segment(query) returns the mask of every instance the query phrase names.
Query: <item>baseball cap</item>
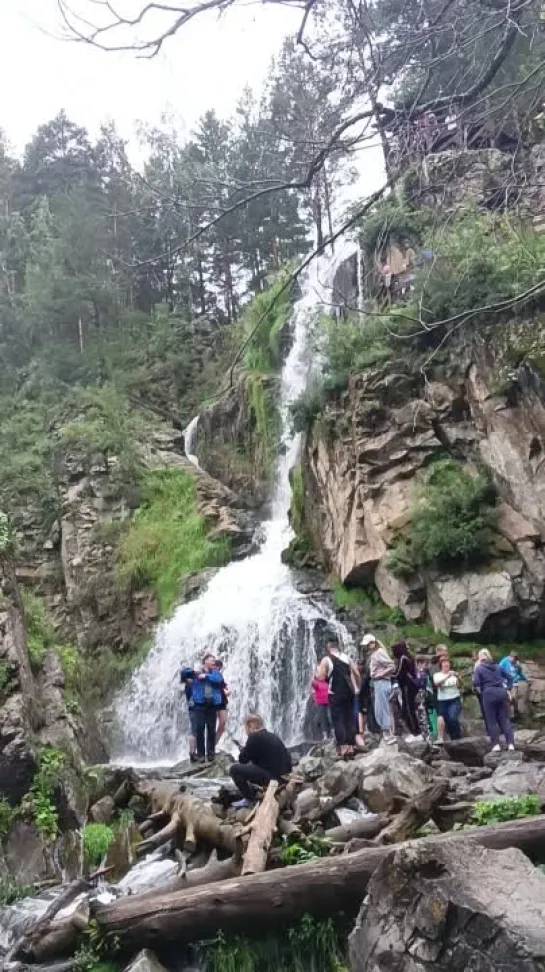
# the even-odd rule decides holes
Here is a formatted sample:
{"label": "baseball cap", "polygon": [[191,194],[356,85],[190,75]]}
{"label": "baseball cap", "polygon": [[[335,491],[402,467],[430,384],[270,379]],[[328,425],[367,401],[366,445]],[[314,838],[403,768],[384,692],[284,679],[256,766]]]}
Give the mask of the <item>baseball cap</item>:
{"label": "baseball cap", "polygon": [[365,634],[360,643],[362,647],[367,647],[373,643],[376,642],[376,637],[372,634]]}

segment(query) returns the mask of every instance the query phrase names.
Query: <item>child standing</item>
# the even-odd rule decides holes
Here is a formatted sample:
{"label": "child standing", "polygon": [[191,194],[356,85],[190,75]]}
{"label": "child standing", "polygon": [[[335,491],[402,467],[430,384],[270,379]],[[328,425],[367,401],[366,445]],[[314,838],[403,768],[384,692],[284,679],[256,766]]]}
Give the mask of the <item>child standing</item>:
{"label": "child standing", "polygon": [[313,699],[317,712],[317,724],[322,739],[330,739],[332,732],[332,726],[329,708],[329,683],[327,679],[320,679],[315,676],[312,681]]}

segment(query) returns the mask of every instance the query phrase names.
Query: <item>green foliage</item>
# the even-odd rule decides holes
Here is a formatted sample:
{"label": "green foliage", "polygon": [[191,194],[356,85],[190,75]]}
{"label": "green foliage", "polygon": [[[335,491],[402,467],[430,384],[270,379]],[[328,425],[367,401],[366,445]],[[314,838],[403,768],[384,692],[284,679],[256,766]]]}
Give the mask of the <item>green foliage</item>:
{"label": "green foliage", "polygon": [[8,516],[0,509],[0,555],[6,553],[11,549],[12,543],[12,538],[9,520]]}
{"label": "green foliage", "polygon": [[359,315],[354,318],[348,317],[340,322],[329,317],[322,320],[323,351],[325,360],[324,369],[328,389],[341,388],[346,384],[349,376],[364,370],[384,363],[392,358],[392,347],[383,324],[363,315]]}
{"label": "green foliage", "polygon": [[31,885],[24,885],[11,876],[3,876],[0,880],[0,906],[2,907],[11,905],[18,901],[35,894],[37,890]]}
{"label": "green foliage", "polygon": [[419,570],[434,567],[450,568],[459,565],[472,565],[481,562],[487,558],[490,545],[490,531],[496,523],[495,494],[491,481],[483,475],[473,476],[451,460],[442,460],[435,463],[428,474],[426,484],[419,492],[411,514],[411,520],[407,535],[398,541],[389,556],[389,567],[395,575],[404,576]]}
{"label": "green foliage", "polygon": [[291,972],[346,972],[344,953],[346,949],[344,929],[340,923],[336,924],[331,920],[317,920],[306,914],[297,925],[290,927],[277,936],[263,936],[256,940],[243,937],[229,937],[219,933],[212,948],[208,948],[205,953],[205,972]]}
{"label": "green foliage", "polygon": [[142,504],[133,517],[119,549],[117,569],[120,582],[127,587],[134,589],[151,584],[156,592],[162,614],[167,615],[175,604],[183,578],[206,567],[223,564],[229,557],[228,541],[210,541],[207,537],[207,525],[197,511],[194,479],[183,470],[173,469],[145,473],[142,485]]}
{"label": "green foliage", "polygon": [[472,816],[472,823],[477,826],[487,826],[506,821],[514,820],[530,816],[541,814],[541,798],[537,795],[532,794],[523,796],[504,797],[497,800],[483,801],[476,803]]}
{"label": "green foliage", "polygon": [[[497,303],[524,292],[535,284],[545,263],[545,240],[542,234],[536,234],[516,222],[494,214],[465,211],[439,225],[429,237],[427,242],[436,255],[432,268],[425,267],[416,282],[415,298],[411,298],[411,305],[423,307],[423,319],[426,324],[448,319],[455,315]],[[471,323],[480,323],[478,317]]]}
{"label": "green foliage", "polygon": [[258,374],[251,374],[248,379],[249,401],[250,412],[255,425],[257,443],[256,454],[256,461],[258,468],[262,470],[266,476],[271,476],[273,472],[277,454],[280,429],[279,413],[275,400],[274,392],[270,384],[265,383],[262,376]]}
{"label": "green foliage", "polygon": [[376,261],[384,256],[387,245],[392,244],[402,248],[406,240],[413,248],[422,243],[426,230],[432,222],[433,216],[429,210],[416,208],[404,202],[400,203],[396,197],[392,196],[376,204],[372,211],[366,215],[361,222],[359,235],[361,247],[366,258],[366,265],[374,266]]}
{"label": "green foliage", "polygon": [[282,837],[281,862],[286,866],[294,865],[309,862],[323,857],[328,856],[330,847],[328,839],[310,835],[304,838],[304,844],[285,836]]}
{"label": "green foliage", "polygon": [[359,608],[365,613],[366,623],[387,623],[395,625],[404,624],[404,617],[400,609],[392,609],[382,602],[378,593],[374,588],[348,588],[336,580],[333,585],[333,594],[336,606],[339,610]]}
{"label": "green foliage", "polygon": [[286,324],[289,316],[291,287],[287,283],[287,276],[280,276],[268,289],[254,297],[244,312],[241,321],[241,331],[249,340],[244,352],[244,362],[247,370],[261,374],[278,371],[281,365],[281,352],[280,341],[282,330]]}
{"label": "green foliage", "polygon": [[17,812],[8,802],[4,797],[0,797],[0,842],[2,842],[7,836]]}
{"label": "green foliage", "polygon": [[293,469],[290,476],[291,488],[291,494],[290,517],[291,525],[296,534],[301,534],[304,529],[304,485],[302,468],[299,463]]}
{"label": "green foliage", "polygon": [[54,649],[55,643],[55,633],[43,601],[29,590],[24,588],[21,592],[23,603],[26,626],[27,640],[27,647],[32,667],[36,669],[40,667],[47,652]]}
{"label": "green foliage", "polygon": [[87,823],[83,829],[83,846],[87,862],[92,866],[98,866],[101,862],[106,854],[110,845],[115,837],[113,829],[109,826],[103,823]]}
{"label": "green foliage", "polygon": [[74,955],[73,966],[75,972],[118,972],[119,964],[114,960],[120,948],[119,937],[111,934],[104,934],[96,920],[92,919],[83,933],[80,944]]}
{"label": "green foliage", "polygon": [[37,753],[37,769],[29,791],[23,798],[21,805],[21,810],[24,815],[30,816],[44,839],[49,842],[54,842],[58,835],[58,812],[55,801],[55,794],[59,784],[59,778],[66,765],[66,758],[64,753],[54,747],[46,746],[39,749]]}
{"label": "green foliage", "polygon": [[13,688],[15,683],[14,682],[15,671],[13,666],[5,660],[0,660],[0,699],[9,695]]}
{"label": "green foliage", "polygon": [[311,429],[315,420],[323,410],[326,401],[327,393],[327,386],[323,379],[312,381],[309,385],[290,406],[290,413],[293,431],[297,433],[301,432],[308,433]]}

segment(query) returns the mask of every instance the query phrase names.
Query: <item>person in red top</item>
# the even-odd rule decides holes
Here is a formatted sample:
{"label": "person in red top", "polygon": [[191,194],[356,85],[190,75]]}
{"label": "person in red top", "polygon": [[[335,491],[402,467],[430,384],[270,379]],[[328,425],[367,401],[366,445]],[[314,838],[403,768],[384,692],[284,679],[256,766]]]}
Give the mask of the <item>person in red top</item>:
{"label": "person in red top", "polygon": [[332,731],[332,726],[329,708],[329,682],[327,678],[318,678],[318,669],[312,681],[313,700],[316,707],[317,717],[317,725],[322,739],[327,739],[331,737]]}

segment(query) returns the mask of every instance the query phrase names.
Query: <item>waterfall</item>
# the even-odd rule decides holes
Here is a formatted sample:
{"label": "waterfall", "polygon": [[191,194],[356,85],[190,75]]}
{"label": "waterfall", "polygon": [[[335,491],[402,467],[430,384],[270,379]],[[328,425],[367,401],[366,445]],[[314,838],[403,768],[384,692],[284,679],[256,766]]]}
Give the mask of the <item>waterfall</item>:
{"label": "waterfall", "polygon": [[199,420],[199,415],[196,415],[191,421],[183,433],[184,443],[184,449],[187,459],[199,469],[199,463],[196,454],[196,446],[197,428]]}
{"label": "waterfall", "polygon": [[[328,609],[297,592],[290,569],[281,562],[281,554],[293,536],[288,519],[291,493],[288,473],[297,461],[301,436],[291,433],[289,407],[305,388],[310,366],[309,330],[323,308],[330,309],[332,284],[337,267],[355,250],[349,243],[332,256],[323,256],[313,262],[302,282],[302,295],[292,311],[293,342],[281,374],[280,406],[282,434],[270,518],[263,526],[263,541],[258,553],[220,568],[199,598],[176,609],[171,619],[158,626],[152,650],[116,701],[118,732],[115,755],[118,760],[139,763],[176,762],[186,754],[187,713],[178,678],[180,664],[197,662],[208,651],[224,659],[224,676],[230,691],[226,742],[241,735],[244,716],[249,710],[261,713],[267,727],[279,733],[288,744],[301,739],[313,668],[316,663],[316,627],[330,616]],[[191,460],[198,417],[191,422],[185,433],[186,453]]]}

